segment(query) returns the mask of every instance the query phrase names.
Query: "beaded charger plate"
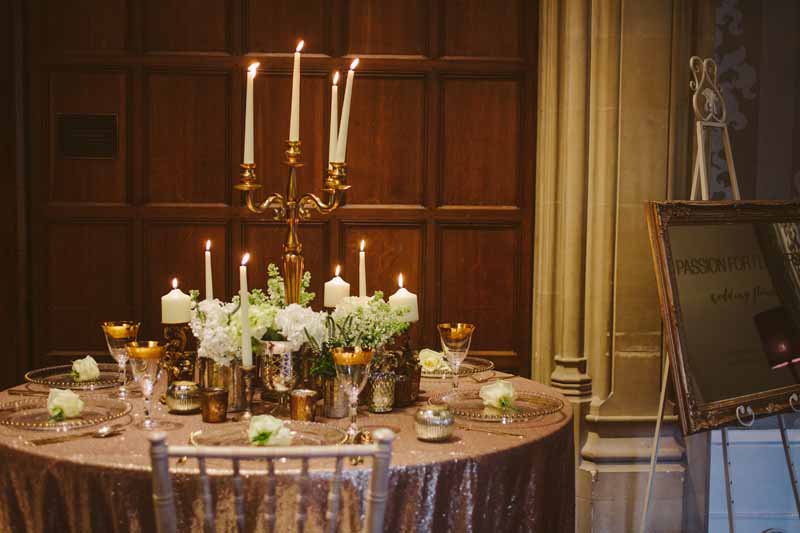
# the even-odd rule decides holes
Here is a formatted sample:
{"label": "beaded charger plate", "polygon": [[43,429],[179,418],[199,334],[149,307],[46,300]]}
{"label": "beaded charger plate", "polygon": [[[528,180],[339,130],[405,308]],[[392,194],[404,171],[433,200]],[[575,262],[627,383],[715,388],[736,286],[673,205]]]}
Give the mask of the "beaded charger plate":
{"label": "beaded charger plate", "polygon": [[524,421],[558,412],[562,409],[564,404],[559,398],[543,393],[531,391],[517,391],[517,396],[513,408],[500,409],[485,406],[479,395],[481,389],[465,389],[449,391],[432,396],[428,401],[432,404],[446,404],[454,415],[478,421],[506,423],[516,421]]}
{"label": "beaded charger plate", "polygon": [[[344,443],[347,437],[346,433],[337,427],[321,423],[284,420],[284,426],[290,430],[292,435],[291,446],[314,445],[331,445]],[[249,424],[245,423],[239,423],[218,428],[198,430],[191,435],[191,444],[199,446],[246,446],[250,444],[247,433]]]}
{"label": "beaded charger plate", "polygon": [[[466,357],[459,367],[459,377],[483,372],[491,370],[495,367],[492,361],[486,359],[474,357]],[[422,370],[422,377],[427,378],[446,378],[451,377],[453,373],[448,364],[447,368],[429,372],[431,371]]]}
{"label": "beaded charger plate", "polygon": [[47,397],[14,400],[0,403],[0,425],[26,430],[47,431],[64,431],[98,425],[127,415],[131,410],[131,405],[123,401],[109,398],[93,397],[83,397],[84,407],[79,417],[57,421],[51,421],[47,406]]}
{"label": "beaded charger plate", "polygon": [[99,377],[95,380],[89,381],[77,381],[71,376],[72,369],[72,365],[64,365],[44,368],[30,371],[25,374],[26,381],[37,384],[53,388],[69,389],[74,390],[91,390],[109,388],[120,384],[120,374],[119,367],[115,364],[100,363],[98,366],[100,373]]}

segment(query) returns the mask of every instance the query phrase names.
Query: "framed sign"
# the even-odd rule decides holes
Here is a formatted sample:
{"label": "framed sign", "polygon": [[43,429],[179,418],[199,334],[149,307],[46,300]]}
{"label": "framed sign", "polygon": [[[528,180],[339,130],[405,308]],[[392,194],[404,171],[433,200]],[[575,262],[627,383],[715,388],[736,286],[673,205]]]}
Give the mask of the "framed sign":
{"label": "framed sign", "polygon": [[800,203],[756,201],[716,202],[679,202],[648,202],[646,210],[669,357],[683,431],[690,434],[723,426],[741,417],[766,416],[800,407],[800,310]]}

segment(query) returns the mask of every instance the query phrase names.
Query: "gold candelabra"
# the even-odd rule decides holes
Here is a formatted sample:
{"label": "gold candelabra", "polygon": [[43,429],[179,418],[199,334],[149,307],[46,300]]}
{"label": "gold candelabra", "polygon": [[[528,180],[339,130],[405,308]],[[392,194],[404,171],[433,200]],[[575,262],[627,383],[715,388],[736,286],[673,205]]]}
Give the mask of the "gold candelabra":
{"label": "gold candelabra", "polygon": [[309,219],[313,210],[325,215],[336,210],[344,197],[344,193],[351,187],[346,184],[346,163],[331,162],[328,169],[323,190],[327,197],[327,201],[312,193],[298,194],[296,171],[303,166],[301,159],[301,141],[287,141],[286,158],[284,162],[290,169],[285,194],[275,193],[259,203],[254,199],[255,192],[263,186],[257,183],[254,163],[242,165],[241,182],[234,187],[246,194],[247,209],[254,213],[262,214],[269,210],[274,210],[274,220],[286,222],[287,226],[286,236],[283,248],[283,261],[286,304],[299,303],[301,281],[304,269],[303,251],[298,235],[298,226],[301,220]]}

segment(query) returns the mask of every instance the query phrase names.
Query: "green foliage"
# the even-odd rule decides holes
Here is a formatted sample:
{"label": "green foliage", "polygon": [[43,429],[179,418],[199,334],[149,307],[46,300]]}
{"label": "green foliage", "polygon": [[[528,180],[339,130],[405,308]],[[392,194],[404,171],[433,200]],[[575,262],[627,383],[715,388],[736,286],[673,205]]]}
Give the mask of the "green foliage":
{"label": "green foliage", "polygon": [[[273,305],[280,308],[286,307],[285,290],[284,280],[278,268],[274,263],[269,263],[268,268],[267,293],[268,302]],[[315,297],[315,293],[308,291],[311,281],[311,274],[307,270],[303,275],[301,282],[300,297],[299,305],[306,307]]]}

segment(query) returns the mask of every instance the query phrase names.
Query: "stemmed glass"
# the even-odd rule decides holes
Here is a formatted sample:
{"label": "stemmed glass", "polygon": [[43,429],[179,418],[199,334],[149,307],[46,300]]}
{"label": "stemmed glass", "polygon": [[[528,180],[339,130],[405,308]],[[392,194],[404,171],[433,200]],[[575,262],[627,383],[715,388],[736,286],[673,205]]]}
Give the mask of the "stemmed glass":
{"label": "stemmed glass", "polygon": [[110,396],[123,400],[127,399],[128,393],[126,386],[127,377],[126,366],[129,357],[126,349],[126,345],[131,342],[135,342],[137,338],[140,323],[131,321],[106,321],[101,324],[110,354],[118,364],[119,370],[120,387]]}
{"label": "stemmed glass", "polygon": [[151,418],[152,401],[153,391],[161,375],[162,361],[165,351],[165,345],[158,341],[146,341],[144,342],[130,342],[126,346],[131,363],[135,380],[140,384],[144,398],[144,419],[135,425],[139,429],[151,430],[163,427],[159,420]]}
{"label": "stemmed glass", "polygon": [[475,325],[466,323],[443,323],[437,325],[443,349],[446,357],[452,368],[453,378],[453,389],[458,389],[458,378],[460,365],[466,357],[469,350],[473,333],[475,329]]}
{"label": "stemmed glass", "polygon": [[350,405],[349,411],[350,415],[350,424],[347,430],[348,440],[355,443],[359,430],[357,423],[357,416],[358,396],[366,384],[374,351],[356,348],[333,348],[332,355],[339,385],[349,395]]}

